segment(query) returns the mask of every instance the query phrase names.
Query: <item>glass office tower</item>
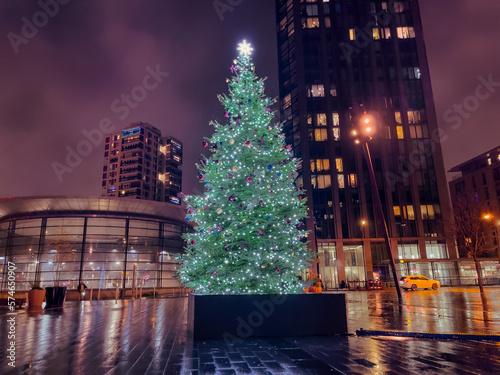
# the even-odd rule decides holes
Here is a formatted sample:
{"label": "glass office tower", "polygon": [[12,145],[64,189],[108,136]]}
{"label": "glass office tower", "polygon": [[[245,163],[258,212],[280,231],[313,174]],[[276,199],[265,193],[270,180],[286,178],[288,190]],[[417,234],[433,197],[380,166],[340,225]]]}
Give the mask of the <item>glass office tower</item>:
{"label": "glass office tower", "polygon": [[342,279],[355,286],[371,279],[390,280],[388,255],[374,210],[373,190],[370,185],[367,164],[360,145],[355,145],[351,132],[358,127],[363,116],[370,115],[374,124],[374,135],[370,143],[378,190],[381,198],[388,227],[393,257],[401,274],[445,275],[454,272],[452,259],[456,259],[456,249],[445,231],[451,212],[420,17],[418,1],[316,0],[276,0],[280,90],[280,108],[288,143],[293,145],[295,156],[303,159],[300,180],[307,192],[309,215],[306,225],[312,233],[310,247],[319,253],[318,270],[328,285],[335,288]]}

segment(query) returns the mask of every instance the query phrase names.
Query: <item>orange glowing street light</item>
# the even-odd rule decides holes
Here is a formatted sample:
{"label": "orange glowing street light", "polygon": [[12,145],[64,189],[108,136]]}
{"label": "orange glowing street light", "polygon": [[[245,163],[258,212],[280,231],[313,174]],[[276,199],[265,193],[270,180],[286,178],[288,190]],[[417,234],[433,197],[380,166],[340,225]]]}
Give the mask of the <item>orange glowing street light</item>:
{"label": "orange glowing street light", "polygon": [[[372,138],[375,132],[375,122],[373,116],[364,113],[360,121],[361,131],[353,129],[351,134],[355,137],[354,144],[362,144],[368,168],[371,186],[374,192],[374,202],[376,217],[377,217],[381,232],[383,233],[388,257],[397,294],[399,304],[402,305],[402,297],[391,247],[387,225],[384,214],[380,196],[377,184],[371,156],[368,143]],[[362,222],[363,228],[366,223],[364,219]]]}
{"label": "orange glowing street light", "polygon": [[493,218],[493,215],[490,213],[487,213],[483,214],[482,218],[485,220],[489,220]]}

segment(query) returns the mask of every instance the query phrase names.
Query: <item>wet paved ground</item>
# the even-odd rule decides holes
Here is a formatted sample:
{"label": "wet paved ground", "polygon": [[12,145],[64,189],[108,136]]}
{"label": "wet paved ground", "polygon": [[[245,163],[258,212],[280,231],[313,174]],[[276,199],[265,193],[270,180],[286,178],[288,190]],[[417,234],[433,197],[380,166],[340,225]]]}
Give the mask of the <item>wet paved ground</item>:
{"label": "wet paved ground", "polygon": [[[0,310],[0,374],[348,374],[500,374],[500,343],[494,342],[346,336],[342,337],[310,337],[275,339],[249,339],[240,344],[228,346],[222,341],[192,341],[186,333],[186,298],[173,298],[156,300],[120,301],[67,302],[62,312],[55,310],[29,314],[19,309],[16,317],[16,368],[9,367],[6,355],[8,344],[6,310]],[[500,288],[489,288],[483,298],[474,288],[444,288],[438,291],[423,291],[403,293],[405,305],[399,310],[394,291],[347,292],[349,332],[359,329],[418,331],[433,332],[500,333]],[[311,312],[310,319],[336,319],[325,312]]]}

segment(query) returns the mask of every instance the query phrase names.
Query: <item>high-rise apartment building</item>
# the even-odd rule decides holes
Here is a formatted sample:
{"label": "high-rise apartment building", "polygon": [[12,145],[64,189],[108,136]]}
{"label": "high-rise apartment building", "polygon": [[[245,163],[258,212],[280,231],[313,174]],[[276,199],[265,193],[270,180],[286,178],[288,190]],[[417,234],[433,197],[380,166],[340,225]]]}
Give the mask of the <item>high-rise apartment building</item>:
{"label": "high-rise apartment building", "polygon": [[162,137],[160,130],[148,123],[138,122],[132,124],[127,128],[119,132],[107,135],[105,141],[104,162],[102,180],[102,197],[128,197],[181,204],[180,199],[176,196],[181,192],[182,184],[182,171],[178,168],[182,163],[182,143],[172,137]]}
{"label": "high-rise apartment building", "polygon": [[342,279],[353,285],[372,279],[391,280],[388,268],[389,261],[378,219],[375,214],[373,194],[362,146],[353,144],[352,129],[358,129],[363,116],[370,115],[374,124],[370,145],[377,183],[389,232],[392,254],[400,274],[422,274],[436,278],[454,275],[456,264],[448,260],[457,258],[456,248],[445,232],[445,223],[452,217],[421,24],[418,1],[342,0],[276,0],[281,115],[288,143],[293,145],[295,156],[303,159],[300,180],[307,192],[309,215],[306,225],[312,232],[309,245],[319,253],[319,271],[324,281],[335,287]]}
{"label": "high-rise apartment building", "polygon": [[500,211],[500,147],[495,148],[453,167],[450,171],[459,173],[449,183],[452,202],[454,206],[464,199],[472,203],[483,203],[490,208],[489,214],[494,214],[493,219],[496,225],[496,229],[491,233],[486,233],[491,250],[485,253],[484,257],[500,258],[500,248],[499,239],[500,219],[499,215]]}

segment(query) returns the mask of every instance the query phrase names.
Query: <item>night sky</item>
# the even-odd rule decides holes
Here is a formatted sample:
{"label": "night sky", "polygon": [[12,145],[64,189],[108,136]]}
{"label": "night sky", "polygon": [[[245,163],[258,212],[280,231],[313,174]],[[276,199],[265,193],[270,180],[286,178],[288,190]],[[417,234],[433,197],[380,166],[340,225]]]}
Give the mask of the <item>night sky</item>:
{"label": "night sky", "polygon": [[[99,1],[59,0],[68,4],[47,8],[53,14],[45,19],[37,2],[4,1],[0,3],[0,172],[0,197],[40,195],[100,195],[104,143],[93,146],[89,155],[74,163],[71,173],[63,173],[61,182],[53,171],[53,162],[64,163],[69,148],[75,150],[81,141],[87,139],[82,132],[98,129],[101,121],[109,118],[117,131],[136,121],[148,122],[184,143],[183,178],[185,193],[197,192],[199,185],[194,164],[203,152],[202,139],[212,133],[209,120],[224,121],[223,109],[215,95],[228,91],[225,80],[230,74],[229,67],[236,56],[236,44],[244,38],[253,43],[256,71],[259,76],[268,76],[266,90],[267,96],[278,96],[278,87],[274,0],[233,0],[232,10],[218,15],[212,0],[166,1]],[[421,11],[437,115],[446,137],[443,147],[446,170],[500,144],[500,47],[500,2],[496,0],[421,0]],[[149,90],[138,89],[149,70],[160,72],[157,87]],[[132,102],[132,108],[122,101],[122,96],[134,92],[147,92],[140,102]],[[465,102],[473,111],[466,111],[459,117],[452,113],[453,105]],[[480,99],[474,99],[481,77],[494,82],[488,90],[480,89]],[[33,16],[40,27],[22,30],[25,20],[33,22]],[[129,107],[127,117],[123,106]]]}

